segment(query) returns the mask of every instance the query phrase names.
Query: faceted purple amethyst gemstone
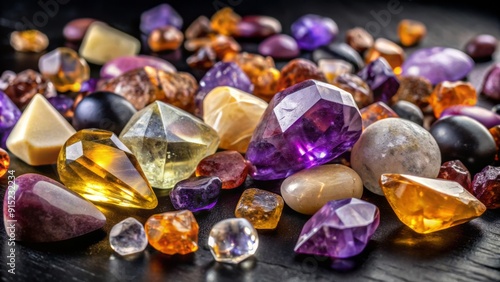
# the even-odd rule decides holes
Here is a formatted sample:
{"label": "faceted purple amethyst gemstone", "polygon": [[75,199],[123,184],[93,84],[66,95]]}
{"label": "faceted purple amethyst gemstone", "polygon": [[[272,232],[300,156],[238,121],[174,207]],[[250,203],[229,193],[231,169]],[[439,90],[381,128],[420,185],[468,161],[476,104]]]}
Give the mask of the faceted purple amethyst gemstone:
{"label": "faceted purple amethyst gemstone", "polygon": [[140,29],[143,33],[148,34],[153,30],[159,27],[170,25],[175,26],[178,30],[182,29],[183,24],[183,20],[176,10],[169,5],[165,3],[154,7],[146,11],[141,14]]}
{"label": "faceted purple amethyst gemstone", "polygon": [[296,40],[300,48],[306,50],[313,50],[319,47],[326,45],[335,39],[338,33],[338,25],[330,18],[312,14],[308,14],[301,17],[292,24],[291,29],[291,33]]}
{"label": "faceted purple amethyst gemstone", "polygon": [[170,193],[170,197],[172,204],[176,210],[186,209],[194,212],[202,210],[208,210],[213,208],[217,202],[220,193],[222,188],[222,182],[220,178],[213,176],[199,176],[180,181],[174,187]]}
{"label": "faceted purple amethyst gemstone", "polygon": [[210,69],[207,72],[200,81],[199,86],[199,90],[195,97],[195,103],[196,107],[195,114],[201,117],[203,112],[203,101],[207,94],[213,89],[219,86],[228,86],[236,88],[248,93],[252,93],[254,88],[254,87],[249,78],[238,65],[232,62],[218,62]]}
{"label": "faceted purple amethyst gemstone", "polygon": [[400,84],[398,79],[394,73],[392,69],[388,63],[385,58],[380,57],[375,60],[371,62],[362,69],[358,74],[369,86],[373,93],[375,103],[376,102],[381,101],[388,104],[391,99],[397,92],[399,88]]}
{"label": "faceted purple amethyst gemstone", "polygon": [[80,92],[95,92],[99,83],[100,79],[96,78],[89,78],[89,79],[83,82],[80,89]]}
{"label": "faceted purple amethyst gemstone", "polygon": [[49,103],[60,113],[63,115],[67,113],[68,111],[72,109],[74,102],[74,100],[70,97],[63,95],[59,95],[57,96],[48,98]]}
{"label": "faceted purple amethyst gemstone", "polygon": [[172,64],[167,61],[160,58],[146,55],[137,55],[133,56],[125,56],[116,58],[110,61],[103,65],[100,71],[100,77],[107,79],[113,78],[119,76],[128,71],[148,66],[167,72],[171,73],[176,72],[176,68]]}
{"label": "faceted purple amethyst gemstone", "polygon": [[18,108],[3,91],[0,91],[0,147],[6,149],[6,141],[10,133],[17,122],[21,116],[21,112]]}
{"label": "faceted purple amethyst gemstone", "polygon": [[497,114],[485,108],[477,106],[471,106],[455,105],[457,106],[452,106],[445,109],[441,114],[440,118],[447,116],[458,116],[456,115],[467,116],[476,120],[482,124],[487,128],[490,128],[500,124],[500,115]]}
{"label": "faceted purple amethyst gemstone", "polygon": [[484,95],[492,99],[496,100],[500,100],[500,63],[498,63],[489,69],[483,81],[482,92]]}
{"label": "faceted purple amethyst gemstone", "polygon": [[294,38],[288,35],[282,34],[277,34],[268,38],[259,44],[258,50],[260,54],[266,56],[270,56],[277,59],[289,59],[297,57],[300,53],[298,45]]}
{"label": "faceted purple amethyst gemstone", "polygon": [[[8,234],[14,232],[16,241],[41,242],[51,242],[65,240],[83,235],[103,227],[106,222],[105,216],[90,202],[66,188],[61,184],[52,179],[42,175],[32,173],[28,173],[17,177],[16,182],[17,189],[8,189],[5,194],[3,206],[4,225]],[[12,198],[14,196],[15,206],[11,205]]]}
{"label": "faceted purple amethyst gemstone", "polygon": [[302,230],[294,250],[298,253],[325,256],[333,258],[348,258],[357,255],[363,251],[379,224],[380,218],[379,209],[374,205],[368,202],[354,198],[350,198],[335,201],[331,201],[326,204],[307,221]]}
{"label": "faceted purple amethyst gemstone", "polygon": [[411,54],[404,62],[402,66],[402,76],[422,76],[426,78],[434,85],[435,85],[443,81],[457,81],[467,76],[474,66],[474,61],[465,53],[457,49],[445,47],[432,47],[420,49]]}
{"label": "faceted purple amethyst gemstone", "polygon": [[250,170],[252,178],[260,180],[282,179],[300,170],[327,163],[349,150],[360,137],[362,129],[361,115],[351,94],[333,85],[313,80],[308,80],[296,84],[276,94],[270,102],[254,132],[246,154],[247,160],[251,163]]}

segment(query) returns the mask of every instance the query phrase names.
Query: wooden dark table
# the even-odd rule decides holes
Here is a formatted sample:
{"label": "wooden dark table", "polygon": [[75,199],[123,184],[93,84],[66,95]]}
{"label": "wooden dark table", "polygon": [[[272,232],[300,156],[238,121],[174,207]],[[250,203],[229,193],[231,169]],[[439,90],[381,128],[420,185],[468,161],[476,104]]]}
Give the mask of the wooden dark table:
{"label": "wooden dark table", "polygon": [[[9,250],[5,231],[0,227],[0,276],[3,281],[266,281],[500,281],[500,210],[490,210],[471,222],[428,235],[419,235],[402,224],[396,217],[384,198],[366,191],[362,198],[377,205],[382,213],[380,226],[363,252],[352,259],[333,261],[321,257],[296,255],[293,249],[303,225],[309,217],[301,215],[286,207],[276,231],[259,232],[260,245],[255,257],[238,266],[215,263],[207,246],[207,239],[210,228],[218,221],[234,216],[234,208],[244,187],[257,187],[279,192],[280,181],[254,182],[249,178],[243,187],[223,192],[216,207],[210,212],[195,214],[200,227],[198,252],[188,256],[164,256],[150,247],[140,256],[132,260],[122,258],[113,253],[108,242],[108,233],[113,225],[127,217],[132,216],[144,223],[151,214],[173,210],[165,191],[155,190],[159,197],[159,206],[154,210],[138,210],[115,207],[101,207],[108,220],[103,229],[79,238],[60,243],[42,244],[18,243],[16,249],[16,276],[7,273],[6,261]],[[397,41],[396,27],[400,19],[408,18],[420,20],[427,25],[428,35],[419,46],[406,49],[408,54],[419,48],[439,45],[462,49],[466,41],[476,34],[489,33],[500,39],[500,13],[486,1],[470,1],[466,5],[454,2],[424,1],[280,1],[228,0],[200,1],[173,0],[169,3],[184,17],[186,28],[200,13],[210,17],[222,5],[231,5],[240,15],[263,14],[274,16],[281,21],[285,33],[289,33],[291,22],[307,12],[333,17],[341,31],[336,41],[343,41],[346,30],[356,26],[377,25],[381,30],[373,35]],[[76,17],[93,17],[106,22],[139,38],[139,16],[141,12],[160,3],[162,1],[93,1],[41,0],[56,3],[57,9],[40,28],[51,39],[48,51],[63,45],[62,30],[65,23]],[[9,45],[8,35],[17,21],[31,21],[36,13],[44,10],[34,1],[2,1],[0,5],[0,72],[8,69],[18,72],[28,68],[37,69],[37,61],[40,55],[14,52]],[[17,176],[30,172],[40,173],[58,180],[56,166],[31,167],[12,156],[11,166]],[[494,61],[500,61],[500,51],[496,51],[493,61],[477,64],[468,78],[479,90],[485,72]],[[182,51],[175,54],[163,55],[181,70],[190,71],[184,61],[187,52]],[[244,42],[244,49],[255,53],[257,44],[253,42]],[[490,107],[495,104],[480,97],[480,105]],[[7,181],[3,178],[1,182],[0,194],[3,198]],[[99,66],[91,66],[94,78],[98,75]],[[384,20],[376,19],[380,14],[391,15]],[[389,5],[397,5],[397,12],[390,12]],[[307,58],[310,54],[304,53],[300,55]],[[197,79],[203,74],[195,73]],[[279,67],[285,62],[278,62]]]}

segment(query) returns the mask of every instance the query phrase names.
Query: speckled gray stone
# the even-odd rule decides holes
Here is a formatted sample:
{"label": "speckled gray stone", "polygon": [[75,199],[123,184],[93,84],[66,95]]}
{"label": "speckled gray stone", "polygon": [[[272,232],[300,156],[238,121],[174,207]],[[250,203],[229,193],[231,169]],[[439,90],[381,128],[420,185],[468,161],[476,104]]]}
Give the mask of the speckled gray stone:
{"label": "speckled gray stone", "polygon": [[440,169],[441,161],[440,149],[432,135],[422,127],[410,121],[405,120],[401,118],[388,118],[376,122],[363,131],[362,135],[352,148],[351,157],[351,166],[360,176],[365,187],[372,192],[383,196],[382,190],[379,185],[379,178],[384,173],[392,173],[407,174],[424,177],[433,178],[437,177]]}

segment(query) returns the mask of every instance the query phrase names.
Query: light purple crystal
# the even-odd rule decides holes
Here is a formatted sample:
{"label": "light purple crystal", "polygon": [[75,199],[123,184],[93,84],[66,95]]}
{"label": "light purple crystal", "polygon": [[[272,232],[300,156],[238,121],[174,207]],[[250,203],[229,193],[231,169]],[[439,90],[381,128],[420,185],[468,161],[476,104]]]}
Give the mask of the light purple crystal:
{"label": "light purple crystal", "polygon": [[59,95],[57,96],[48,98],[49,103],[60,113],[63,115],[67,113],[68,111],[72,109],[74,102],[72,98],[64,95]]}
{"label": "light purple crystal", "polygon": [[207,72],[200,81],[199,86],[199,90],[195,97],[195,103],[196,107],[195,114],[202,117],[203,109],[203,101],[207,94],[213,89],[219,86],[228,86],[236,88],[248,93],[252,93],[254,88],[254,87],[249,78],[238,65],[232,62],[218,62],[210,69]]}
{"label": "light purple crystal", "polygon": [[167,72],[176,72],[176,68],[172,64],[167,61],[160,58],[146,55],[136,55],[134,56],[125,56],[116,58],[108,62],[101,68],[100,73],[100,77],[107,79],[113,78],[121,75],[129,71],[147,66]]}
{"label": "light purple crystal", "polygon": [[178,29],[182,29],[183,24],[183,20],[176,10],[169,5],[165,3],[154,7],[142,13],[141,16],[140,28],[143,33],[148,34],[153,30],[159,27],[170,25],[174,26]]}
{"label": "light purple crystal", "polygon": [[268,180],[284,178],[300,170],[327,163],[349,150],[360,137],[362,129],[361,115],[351,94],[333,85],[313,80],[306,80],[277,93],[270,102],[254,132],[246,154],[247,160],[251,163],[250,170],[252,178],[259,180]]}
{"label": "light purple crystal", "polygon": [[198,177],[188,178],[177,183],[170,193],[170,197],[172,204],[176,210],[180,210],[187,209],[193,212],[204,210],[209,210],[213,208],[217,202],[220,193],[222,188],[222,182],[220,178],[213,176],[200,176]]}
{"label": "light purple crystal", "polygon": [[307,221],[302,230],[294,250],[298,253],[332,257],[333,258],[348,258],[357,255],[363,251],[379,224],[380,218],[379,210],[375,205],[359,199],[353,198],[331,201],[326,204]]}
{"label": "light purple crystal", "polygon": [[0,147],[6,149],[6,140],[8,136],[19,119],[21,115],[21,111],[18,108],[3,91],[0,91]]}
{"label": "light purple crystal", "polygon": [[440,118],[447,116],[455,116],[459,115],[463,116],[467,116],[474,119],[482,124],[487,128],[490,128],[500,124],[500,116],[494,112],[482,107],[476,106],[469,106],[458,105],[454,106],[451,106],[445,109],[441,114]]}
{"label": "light purple crystal", "polygon": [[411,54],[404,62],[402,66],[402,76],[421,76],[426,78],[434,85],[444,81],[456,81],[462,79],[467,76],[474,66],[474,61],[465,53],[457,49],[445,47],[433,47],[429,48],[420,49]]}
{"label": "light purple crystal", "polygon": [[338,33],[338,25],[330,18],[312,14],[308,14],[301,17],[292,24],[291,29],[291,33],[296,40],[300,48],[306,50],[313,50],[319,47],[326,45],[335,39]]}
{"label": "light purple crystal", "polygon": [[381,101],[388,104],[392,97],[396,94],[398,90],[400,85],[399,81],[388,63],[385,58],[380,57],[375,60],[371,62],[362,69],[358,74],[368,85],[372,91],[375,102]]}
{"label": "light purple crystal", "polygon": [[492,99],[496,100],[500,100],[500,63],[495,64],[492,68],[490,68],[485,76],[482,87],[482,93],[486,96]]}
{"label": "light purple crystal", "polygon": [[95,92],[97,88],[97,87],[101,80],[97,78],[89,78],[89,79],[83,82],[80,89],[80,92]]}

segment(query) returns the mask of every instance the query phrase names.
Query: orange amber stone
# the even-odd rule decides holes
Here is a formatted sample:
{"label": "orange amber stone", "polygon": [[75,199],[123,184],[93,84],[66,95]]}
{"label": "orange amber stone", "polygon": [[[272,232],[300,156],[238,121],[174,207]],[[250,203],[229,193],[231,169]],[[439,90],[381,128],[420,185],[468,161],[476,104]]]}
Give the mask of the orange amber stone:
{"label": "orange amber stone", "polygon": [[363,129],[366,129],[370,125],[374,123],[379,120],[385,119],[386,118],[390,118],[399,117],[388,105],[380,101],[368,106],[360,110],[362,121]]}
{"label": "orange amber stone", "polygon": [[186,59],[187,64],[192,68],[195,69],[209,69],[215,65],[216,61],[216,55],[213,49],[209,46],[204,46],[198,50],[193,54]]}
{"label": "orange amber stone", "polygon": [[399,100],[404,100],[412,103],[418,106],[424,113],[429,105],[429,98],[432,92],[433,88],[431,82],[426,78],[419,76],[403,76],[399,78],[400,86],[395,96],[393,96],[392,100],[393,104]]}
{"label": "orange amber stone", "polygon": [[404,60],[405,56],[404,50],[400,46],[393,42],[384,38],[378,38],[373,45],[367,52],[365,56],[365,61],[367,64],[371,62],[380,57],[385,58],[393,70],[396,75],[398,75],[402,72],[401,66]]}
{"label": "orange amber stone", "polygon": [[227,35],[229,36],[235,34],[237,26],[237,24],[241,21],[241,17],[237,14],[230,8],[226,7],[218,11],[212,16],[211,21],[211,26],[214,31],[220,34]]}
{"label": "orange amber stone", "polygon": [[490,134],[492,135],[494,139],[496,144],[497,152],[495,155],[495,161],[499,161],[500,140],[500,124],[489,129]]}
{"label": "orange amber stone", "polygon": [[399,22],[398,27],[398,34],[400,41],[403,46],[410,46],[414,45],[418,43],[425,37],[426,33],[426,27],[422,22],[408,19],[404,19]]}
{"label": "orange amber stone", "polygon": [[222,60],[225,56],[234,55],[241,51],[241,47],[238,42],[235,41],[234,38],[223,35],[210,35],[209,37],[197,38],[185,41],[184,47],[189,51],[194,52],[204,47],[208,47],[212,48],[216,55],[218,59]]}
{"label": "orange amber stone", "polygon": [[363,28],[359,27],[355,27],[346,31],[346,43],[352,47],[352,48],[360,53],[364,52],[372,46],[374,42],[373,36],[367,31]]}
{"label": "orange amber stone", "polygon": [[4,149],[0,148],[0,177],[4,176],[7,172],[9,168],[10,164],[10,157],[9,155]]}
{"label": "orange amber stone", "polygon": [[191,211],[187,210],[168,212],[160,214],[156,214],[150,217],[145,224],[145,232],[147,236],[149,244],[157,250],[165,254],[171,255],[178,254],[186,254],[194,252],[198,250],[198,237],[199,227],[196,220]]}
{"label": "orange amber stone", "polygon": [[183,33],[173,26],[165,26],[156,29],[152,31],[149,35],[148,40],[148,44],[151,50],[155,52],[158,52],[170,50],[174,50],[178,49],[181,45],[184,39]]}
{"label": "orange amber stone", "polygon": [[15,31],[11,33],[10,39],[10,43],[13,48],[17,51],[22,52],[35,52],[37,53],[45,50],[49,44],[49,40],[47,36],[43,33],[37,30],[27,30],[23,31]]}
{"label": "orange amber stone", "polygon": [[473,85],[469,82],[457,81],[455,82],[445,81],[438,84],[434,89],[429,98],[429,102],[433,109],[435,117],[439,118],[444,110],[450,106],[459,105],[471,106],[477,104],[477,98],[476,91]]}
{"label": "orange amber stone", "polygon": [[282,69],[280,73],[280,77],[278,81],[278,91],[281,91],[291,86],[306,80],[311,79],[326,82],[326,78],[322,71],[311,61],[306,59],[299,58],[291,61],[285,65]]}

